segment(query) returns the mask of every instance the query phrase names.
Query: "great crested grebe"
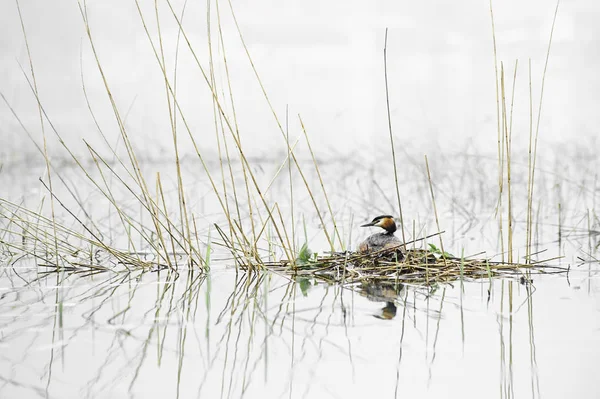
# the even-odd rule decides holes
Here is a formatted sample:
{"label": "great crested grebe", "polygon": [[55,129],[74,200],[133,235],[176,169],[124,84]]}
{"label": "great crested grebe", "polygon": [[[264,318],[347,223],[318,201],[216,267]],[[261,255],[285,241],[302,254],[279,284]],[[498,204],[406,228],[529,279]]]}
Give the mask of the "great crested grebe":
{"label": "great crested grebe", "polygon": [[397,227],[393,216],[388,215],[376,216],[370,223],[362,225],[361,227],[377,226],[382,228],[386,231],[382,233],[377,233],[370,236],[359,245],[358,249],[360,253],[372,252],[384,249],[399,247],[403,243],[393,234],[397,229]]}

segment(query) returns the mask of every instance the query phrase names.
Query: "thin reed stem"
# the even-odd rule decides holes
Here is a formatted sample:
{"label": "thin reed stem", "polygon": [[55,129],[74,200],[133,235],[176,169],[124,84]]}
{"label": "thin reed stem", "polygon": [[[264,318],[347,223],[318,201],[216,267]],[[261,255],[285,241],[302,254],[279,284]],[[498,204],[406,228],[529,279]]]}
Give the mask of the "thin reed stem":
{"label": "thin reed stem", "polygon": [[395,148],[393,137],[391,117],[388,80],[387,65],[387,46],[388,28],[386,28],[383,54],[384,56],[384,75],[385,81],[386,103],[388,122],[389,133],[391,145],[392,159],[393,163],[394,177],[398,206],[402,235],[403,248],[406,250],[406,240],[404,223],[401,200],[400,194]]}
{"label": "thin reed stem", "polygon": [[[440,232],[440,227],[437,209],[433,188],[433,185],[431,177],[429,165],[427,156],[425,154],[425,159],[430,191],[434,212],[437,228]],[[441,234],[439,236],[440,245],[442,253],[442,257],[444,262],[444,265],[447,266],[446,253],[444,249],[443,240]]]}

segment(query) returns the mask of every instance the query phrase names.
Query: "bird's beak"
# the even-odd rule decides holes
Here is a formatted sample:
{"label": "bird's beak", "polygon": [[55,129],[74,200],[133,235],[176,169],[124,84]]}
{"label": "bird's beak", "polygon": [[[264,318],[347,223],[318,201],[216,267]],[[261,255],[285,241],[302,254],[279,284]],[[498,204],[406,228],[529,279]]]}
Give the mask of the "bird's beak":
{"label": "bird's beak", "polygon": [[359,226],[362,227],[367,227],[374,226],[373,222],[372,222]]}

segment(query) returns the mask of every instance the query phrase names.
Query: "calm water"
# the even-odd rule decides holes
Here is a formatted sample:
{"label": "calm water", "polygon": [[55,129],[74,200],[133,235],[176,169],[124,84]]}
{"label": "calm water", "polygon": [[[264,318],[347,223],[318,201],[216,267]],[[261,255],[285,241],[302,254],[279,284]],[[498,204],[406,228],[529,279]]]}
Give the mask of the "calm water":
{"label": "calm water", "polygon": [[[596,397],[600,392],[594,382],[594,366],[600,357],[600,280],[598,276],[598,221],[591,207],[596,195],[594,177],[574,176],[559,158],[555,159],[557,172],[539,172],[534,243],[541,259],[564,256],[551,264],[571,268],[568,274],[534,276],[530,288],[512,279],[469,281],[437,286],[432,290],[417,285],[367,291],[359,286],[332,286],[310,279],[308,286],[295,283],[283,275],[270,273],[248,274],[236,270],[228,254],[215,246],[210,274],[181,268],[180,273],[127,271],[115,266],[114,271],[93,276],[50,273],[43,277],[30,259],[2,264],[0,292],[2,351],[0,370],[3,397],[91,397],[96,398],[161,396],[172,397],[353,397],[358,396],[409,397],[503,397]],[[494,159],[463,155],[430,160],[436,184],[438,210],[448,252],[499,254],[498,224],[494,215],[497,198]],[[393,207],[393,195],[386,196],[394,182],[382,167],[357,168],[344,175],[337,174],[349,161],[325,162],[323,171],[346,243],[352,244],[369,233],[356,227],[371,216]],[[402,181],[408,223],[421,235],[436,230],[423,165],[406,163],[405,173],[416,178]],[[296,213],[305,217],[310,248],[325,251],[328,245],[300,180],[294,180]],[[110,227],[111,216],[101,199],[83,191],[84,181],[74,168],[63,168],[63,175],[73,182],[98,224]],[[197,177],[189,187],[190,205],[204,214],[205,221],[221,222],[205,180]],[[515,243],[524,242],[524,167],[514,166]],[[2,173],[3,185],[23,191],[16,181],[26,184],[36,178],[9,170]],[[272,185],[268,195],[285,203],[289,200],[289,184],[283,176]],[[280,165],[258,164],[265,182]],[[41,197],[12,195],[33,207]],[[198,164],[185,164],[186,178],[192,179]],[[170,169],[156,164],[145,166],[146,172]],[[515,245],[515,255],[524,255],[524,245]],[[113,243],[124,242],[114,227]],[[207,230],[202,230],[200,239],[206,242]],[[299,233],[298,244],[302,244],[304,233]],[[558,202],[561,206],[559,230]]]}

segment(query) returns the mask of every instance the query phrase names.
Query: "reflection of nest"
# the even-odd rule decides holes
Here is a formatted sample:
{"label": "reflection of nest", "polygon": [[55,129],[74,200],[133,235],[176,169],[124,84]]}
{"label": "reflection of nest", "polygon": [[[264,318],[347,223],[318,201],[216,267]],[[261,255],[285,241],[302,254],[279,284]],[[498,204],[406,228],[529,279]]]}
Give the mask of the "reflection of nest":
{"label": "reflection of nest", "polygon": [[358,292],[371,301],[378,302],[393,302],[400,296],[404,289],[404,285],[395,283],[395,282],[383,280],[384,281],[377,281],[365,280],[358,285]]}
{"label": "reflection of nest", "polygon": [[457,258],[447,255],[443,256],[439,253],[421,249],[410,249],[404,252],[403,248],[391,248],[375,252],[365,253],[349,252],[335,253],[325,256],[316,256],[309,261],[300,264],[287,261],[273,262],[268,262],[264,265],[269,269],[297,276],[312,277],[329,282],[356,283],[368,280],[424,285],[449,282],[462,278],[467,279],[475,279],[499,277],[510,277],[519,279],[523,282],[530,282],[529,278],[525,276],[525,270],[528,274],[535,273],[565,273],[568,269],[550,265],[546,261],[524,264],[492,261],[488,259]]}

